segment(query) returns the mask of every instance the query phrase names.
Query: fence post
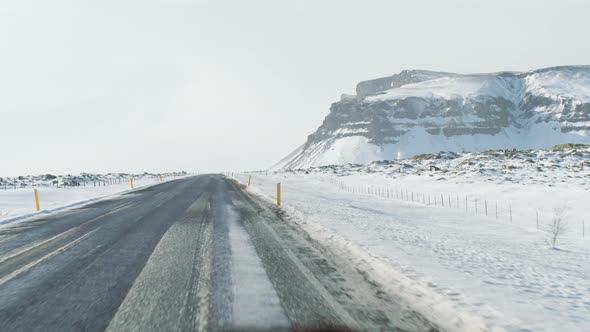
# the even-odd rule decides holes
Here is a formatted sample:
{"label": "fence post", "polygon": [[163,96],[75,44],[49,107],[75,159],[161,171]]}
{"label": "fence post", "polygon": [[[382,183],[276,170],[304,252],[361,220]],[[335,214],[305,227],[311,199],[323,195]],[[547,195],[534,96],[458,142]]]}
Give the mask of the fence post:
{"label": "fence post", "polygon": [[281,206],[281,183],[277,183],[277,206]]}
{"label": "fence post", "polygon": [[38,191],[37,189],[34,189],[34,194],[36,207],[36,211],[40,211],[40,205]]}
{"label": "fence post", "polygon": [[442,193],[441,196],[441,206],[444,207],[444,198]]}
{"label": "fence post", "polygon": [[474,202],[475,208],[475,213],[477,216],[477,197]]}
{"label": "fence post", "polygon": [[495,206],[495,218],[497,221],[498,217],[498,206],[496,201]]}
{"label": "fence post", "polygon": [[512,213],[511,204],[509,204],[509,209],[510,217],[510,221],[512,224]]}
{"label": "fence post", "polygon": [[487,210],[488,212],[487,207],[487,200],[484,200],[485,208],[485,216],[488,216],[488,213]]}

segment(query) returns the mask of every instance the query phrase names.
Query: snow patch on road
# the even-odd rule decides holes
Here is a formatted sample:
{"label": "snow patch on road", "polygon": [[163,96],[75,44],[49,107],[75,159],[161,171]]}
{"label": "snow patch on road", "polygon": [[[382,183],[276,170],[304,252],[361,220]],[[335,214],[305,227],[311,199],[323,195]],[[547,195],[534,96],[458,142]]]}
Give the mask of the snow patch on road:
{"label": "snow patch on road", "polygon": [[272,285],[249,237],[246,231],[239,222],[239,216],[232,206],[227,206],[227,215],[229,219],[229,238],[232,254],[232,267],[231,265],[234,298],[233,309],[233,319],[235,327],[260,329],[269,328],[286,328],[290,327],[289,321],[281,306],[279,297]]}

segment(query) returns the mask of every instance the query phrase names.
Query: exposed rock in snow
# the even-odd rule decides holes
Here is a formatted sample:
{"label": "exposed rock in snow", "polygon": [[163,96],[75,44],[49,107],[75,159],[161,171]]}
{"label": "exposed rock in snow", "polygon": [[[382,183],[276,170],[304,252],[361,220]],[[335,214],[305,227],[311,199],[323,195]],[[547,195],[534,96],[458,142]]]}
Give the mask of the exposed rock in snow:
{"label": "exposed rock in snow", "polygon": [[443,151],[463,152],[496,149],[546,149],[556,144],[571,143],[590,143],[590,66],[569,66],[542,69],[523,73],[510,72],[466,75],[416,70],[405,71],[393,76],[358,83],[356,98],[345,96],[331,106],[329,114],[316,132],[309,136],[306,143],[273,167],[289,169],[335,164],[366,163],[376,160],[406,158],[421,154]]}

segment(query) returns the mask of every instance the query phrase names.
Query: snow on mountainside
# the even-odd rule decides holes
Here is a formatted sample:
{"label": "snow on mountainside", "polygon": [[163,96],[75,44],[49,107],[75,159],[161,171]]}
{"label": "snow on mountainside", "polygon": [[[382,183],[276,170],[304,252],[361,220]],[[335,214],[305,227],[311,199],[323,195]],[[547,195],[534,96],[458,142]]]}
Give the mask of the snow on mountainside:
{"label": "snow on mountainside", "polygon": [[407,71],[388,77],[362,82],[357,85],[357,96],[345,96],[331,106],[330,112],[316,132],[309,136],[305,144],[275,165],[273,169],[292,169],[335,164],[366,163],[377,160],[402,159],[420,154],[444,151],[460,152],[499,149],[545,149],[560,143],[590,143],[590,66],[569,66],[542,69],[523,73],[510,72],[466,75],[416,70]]}

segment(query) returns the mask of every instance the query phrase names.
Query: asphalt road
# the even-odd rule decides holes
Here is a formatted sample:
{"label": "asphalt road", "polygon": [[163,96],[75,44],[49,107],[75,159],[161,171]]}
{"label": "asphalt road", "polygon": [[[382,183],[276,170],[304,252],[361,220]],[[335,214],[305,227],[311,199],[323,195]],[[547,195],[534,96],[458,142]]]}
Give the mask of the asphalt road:
{"label": "asphalt road", "polygon": [[428,331],[436,329],[392,295],[387,293],[327,246],[314,240],[293,223],[284,220],[282,210],[249,195],[236,183],[220,175],[202,175],[165,183],[39,219],[23,222],[0,230],[0,331],[136,331],[311,330],[332,329]]}

